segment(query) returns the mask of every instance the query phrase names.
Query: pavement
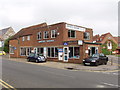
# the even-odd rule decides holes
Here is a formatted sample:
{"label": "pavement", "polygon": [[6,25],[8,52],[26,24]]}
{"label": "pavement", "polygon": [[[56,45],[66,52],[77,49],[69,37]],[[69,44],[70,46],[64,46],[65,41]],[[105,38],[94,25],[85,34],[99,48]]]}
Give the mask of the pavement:
{"label": "pavement", "polygon": [[3,56],[2,58],[7,58],[5,59],[10,60],[20,62],[32,64],[45,66],[48,67],[56,68],[63,69],[76,70],[80,71],[78,70],[82,71],[86,71],[99,72],[112,72],[119,71],[119,67],[120,65],[118,63],[118,59],[119,61],[118,57],[117,57],[113,55],[108,55],[109,60],[107,64],[107,65],[92,66],[85,66],[82,64],[67,63],[59,62],[48,61],[44,63],[41,63],[27,62],[28,61],[24,58],[9,58],[9,55],[5,55],[7,56]]}

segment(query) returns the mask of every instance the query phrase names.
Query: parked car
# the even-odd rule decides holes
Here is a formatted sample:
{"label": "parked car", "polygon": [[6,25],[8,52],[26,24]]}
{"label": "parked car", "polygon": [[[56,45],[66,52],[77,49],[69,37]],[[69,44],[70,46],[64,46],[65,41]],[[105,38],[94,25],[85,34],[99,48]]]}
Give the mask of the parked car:
{"label": "parked car", "polygon": [[98,65],[102,64],[106,65],[108,61],[108,57],[102,53],[98,54],[93,54],[91,57],[87,58],[84,59],[83,62],[84,65],[94,65],[98,66]]}
{"label": "parked car", "polygon": [[36,54],[35,53],[31,53],[27,58],[27,60],[28,62],[33,61],[37,63],[40,62],[46,62],[46,60],[45,56]]}
{"label": "parked car", "polygon": [[3,51],[0,51],[0,55],[5,55],[7,54]]}

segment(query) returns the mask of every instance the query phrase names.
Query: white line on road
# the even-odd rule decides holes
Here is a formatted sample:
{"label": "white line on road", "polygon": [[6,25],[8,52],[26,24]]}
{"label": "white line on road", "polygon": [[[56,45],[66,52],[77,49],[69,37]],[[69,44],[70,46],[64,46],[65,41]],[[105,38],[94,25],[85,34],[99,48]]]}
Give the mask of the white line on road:
{"label": "white line on road", "polygon": [[102,83],[105,85],[116,87],[120,87],[119,85],[112,84],[108,83]]}

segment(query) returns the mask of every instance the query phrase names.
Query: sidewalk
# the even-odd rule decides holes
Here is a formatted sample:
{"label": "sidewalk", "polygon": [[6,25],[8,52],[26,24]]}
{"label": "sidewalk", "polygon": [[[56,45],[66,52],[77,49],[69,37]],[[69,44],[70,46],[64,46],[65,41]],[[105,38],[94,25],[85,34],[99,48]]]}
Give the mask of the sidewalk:
{"label": "sidewalk", "polygon": [[118,65],[113,63],[113,65],[111,65],[111,62],[108,62],[107,65],[92,66],[84,66],[83,64],[79,64],[67,63],[58,62],[48,61],[44,63],[37,63],[31,62],[27,62],[27,60],[23,58],[9,58],[9,56],[7,55],[5,56],[2,57],[2,58],[14,61],[22,62],[32,64],[45,66],[55,68],[64,69],[75,70],[90,71],[113,71],[118,70]]}

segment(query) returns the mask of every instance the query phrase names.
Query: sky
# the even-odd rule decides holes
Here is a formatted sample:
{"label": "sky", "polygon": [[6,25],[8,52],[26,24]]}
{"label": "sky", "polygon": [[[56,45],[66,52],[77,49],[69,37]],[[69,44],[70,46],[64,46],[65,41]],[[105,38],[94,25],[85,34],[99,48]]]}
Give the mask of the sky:
{"label": "sky", "polygon": [[93,30],[94,35],[97,34],[101,34],[99,35],[109,32],[114,36],[117,36],[118,34],[118,1],[120,0],[0,0],[0,29],[6,28],[11,26],[15,31],[16,32],[17,32],[21,29],[26,27],[39,24],[45,22],[47,22],[48,25],[57,23],[62,22],[64,22],[81,26],[89,28],[92,28]]}

